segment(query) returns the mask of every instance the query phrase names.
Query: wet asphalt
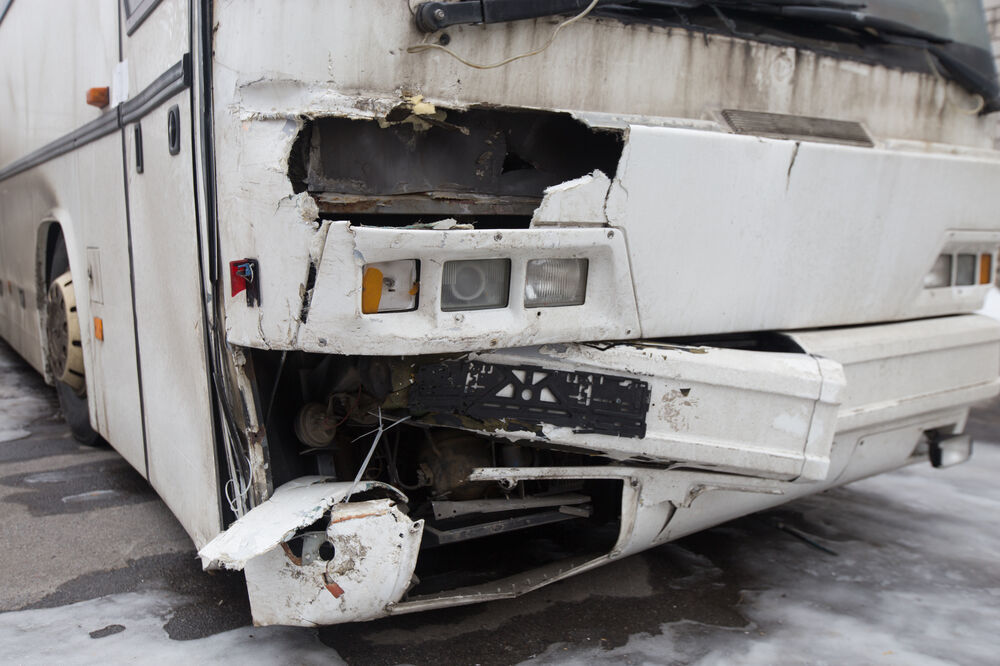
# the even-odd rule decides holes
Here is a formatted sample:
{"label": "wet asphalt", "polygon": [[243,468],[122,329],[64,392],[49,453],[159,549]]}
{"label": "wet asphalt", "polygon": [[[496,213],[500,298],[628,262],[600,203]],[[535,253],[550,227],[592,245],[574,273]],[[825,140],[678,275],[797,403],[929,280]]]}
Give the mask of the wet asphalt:
{"label": "wet asphalt", "polygon": [[[50,412],[27,427],[28,437],[0,443],[0,523],[5,547],[0,552],[0,611],[56,607],[119,593],[157,589],[177,591],[183,601],[164,617],[163,629],[172,640],[188,641],[251,624],[242,574],[229,572],[203,573],[193,547],[178,523],[142,478],[111,449],[78,446],[60,419],[54,392],[0,340],[0,357],[8,362],[0,370],[0,385],[13,386],[49,401]],[[659,634],[664,623],[679,621],[756,631],[758,627],[743,614],[743,592],[772,584],[760,577],[759,567],[746,566],[748,553],[793,544],[803,560],[821,562],[836,555],[794,534],[822,535],[836,549],[836,538],[817,516],[824,501],[851,499],[850,487],[735,521],[612,564],[514,600],[317,629],[321,644],[350,664],[442,663],[507,664],[529,659],[561,643],[567,648],[621,646],[637,633]],[[1000,401],[975,410],[967,431],[981,439],[1000,442]],[[97,629],[90,635],[95,641],[125,630],[127,623]]]}

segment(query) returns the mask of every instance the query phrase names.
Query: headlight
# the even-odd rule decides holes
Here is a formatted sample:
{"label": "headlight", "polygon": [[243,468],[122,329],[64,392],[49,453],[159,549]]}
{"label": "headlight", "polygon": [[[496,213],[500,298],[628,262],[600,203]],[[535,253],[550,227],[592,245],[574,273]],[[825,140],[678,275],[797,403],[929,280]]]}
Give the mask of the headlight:
{"label": "headlight", "polygon": [[372,263],[364,266],[362,286],[362,313],[368,314],[414,310],[417,304],[418,283],[417,276],[419,263],[415,260],[396,261]]}
{"label": "headlight", "polygon": [[929,273],[924,276],[924,288],[933,288],[946,287],[951,284],[952,262],[952,256],[949,254],[940,254]]}
{"label": "headlight", "polygon": [[581,305],[585,302],[588,268],[588,259],[535,259],[527,263],[524,299],[526,308]]}
{"label": "headlight", "polygon": [[958,286],[966,286],[976,284],[976,266],[977,256],[974,254],[958,254],[957,258],[955,274],[955,284]]}
{"label": "headlight", "polygon": [[506,307],[508,302],[510,271],[510,259],[505,259],[450,261],[443,265],[441,302],[441,311],[474,310]]}

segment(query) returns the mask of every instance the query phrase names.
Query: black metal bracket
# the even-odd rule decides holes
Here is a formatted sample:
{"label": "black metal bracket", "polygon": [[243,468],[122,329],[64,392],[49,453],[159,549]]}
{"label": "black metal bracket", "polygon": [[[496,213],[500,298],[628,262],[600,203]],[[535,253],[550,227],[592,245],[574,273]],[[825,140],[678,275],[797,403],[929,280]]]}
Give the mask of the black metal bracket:
{"label": "black metal bracket", "polygon": [[167,126],[168,148],[170,155],[176,155],[180,153],[181,147],[181,136],[180,113],[178,105],[174,105],[169,108],[167,118]]}
{"label": "black metal bracket", "polygon": [[416,413],[447,413],[463,415],[481,421],[496,419],[513,421],[519,424],[549,424],[571,428],[577,433],[593,433],[642,439],[646,432],[646,414],[649,408],[651,393],[648,383],[637,379],[586,372],[572,372],[546,369],[538,366],[506,366],[473,361],[445,361],[420,367],[409,393],[409,409]]}
{"label": "black metal bracket", "polygon": [[434,32],[455,25],[483,23],[499,23],[564,14],[579,13],[591,4],[591,0],[462,0],[458,2],[426,2],[417,6],[415,12],[417,28],[424,32]]}
{"label": "black metal bracket", "polygon": [[141,174],[144,172],[143,149],[141,124],[137,122],[134,126],[134,140],[135,162],[136,173]]}

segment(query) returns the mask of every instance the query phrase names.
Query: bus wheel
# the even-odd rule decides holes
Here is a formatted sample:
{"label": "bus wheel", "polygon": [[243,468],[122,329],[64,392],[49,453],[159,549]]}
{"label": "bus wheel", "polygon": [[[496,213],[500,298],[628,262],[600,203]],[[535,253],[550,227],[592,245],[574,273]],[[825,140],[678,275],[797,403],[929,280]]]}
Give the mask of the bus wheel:
{"label": "bus wheel", "polygon": [[99,434],[90,426],[87,402],[80,324],[77,312],[75,293],[71,273],[67,270],[51,281],[47,297],[46,324],[48,361],[55,382],[61,409],[75,439],[86,445],[94,446],[102,443]]}

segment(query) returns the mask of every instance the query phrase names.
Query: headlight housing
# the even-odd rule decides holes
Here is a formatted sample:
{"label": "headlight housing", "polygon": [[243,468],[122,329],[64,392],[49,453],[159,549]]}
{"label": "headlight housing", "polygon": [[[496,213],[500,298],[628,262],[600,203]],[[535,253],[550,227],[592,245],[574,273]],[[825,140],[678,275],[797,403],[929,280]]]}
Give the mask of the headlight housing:
{"label": "headlight housing", "polygon": [[524,303],[526,308],[570,306],[571,305],[582,305],[585,301],[589,263],[587,259],[537,259],[528,261],[525,280]]}
{"label": "headlight housing", "polygon": [[458,311],[503,308],[508,305],[511,261],[508,259],[448,261],[444,263],[442,276],[441,311]]}

